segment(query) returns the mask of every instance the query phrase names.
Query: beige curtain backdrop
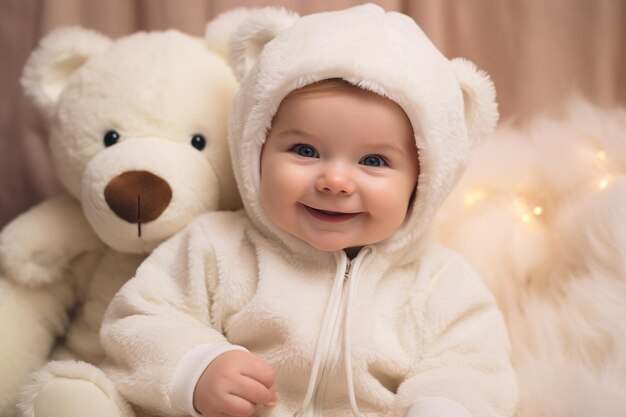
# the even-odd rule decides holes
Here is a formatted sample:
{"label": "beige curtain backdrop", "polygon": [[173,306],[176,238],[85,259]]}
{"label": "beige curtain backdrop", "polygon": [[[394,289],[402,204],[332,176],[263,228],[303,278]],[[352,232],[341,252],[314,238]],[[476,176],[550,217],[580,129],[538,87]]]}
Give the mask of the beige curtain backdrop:
{"label": "beige curtain backdrop", "polygon": [[[465,56],[489,73],[496,85],[502,118],[519,123],[540,112],[555,111],[572,93],[578,93],[603,106],[626,105],[626,0],[382,0],[374,1],[389,10],[401,11],[412,16],[447,57]],[[51,166],[48,148],[46,123],[24,97],[18,82],[22,68],[29,54],[41,38],[55,28],[67,25],[81,25],[115,38],[137,31],[175,28],[193,35],[201,36],[207,21],[221,12],[237,7],[283,6],[303,14],[348,7],[363,2],[346,0],[311,1],[215,0],[0,0],[0,227],[21,212],[48,197],[62,192]]]}

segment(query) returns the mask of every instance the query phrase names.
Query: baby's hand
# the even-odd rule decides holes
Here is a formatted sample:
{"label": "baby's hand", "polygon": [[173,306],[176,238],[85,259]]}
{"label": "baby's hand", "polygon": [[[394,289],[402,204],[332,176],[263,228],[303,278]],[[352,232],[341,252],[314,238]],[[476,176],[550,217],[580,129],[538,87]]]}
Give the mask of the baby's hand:
{"label": "baby's hand", "polygon": [[270,407],[275,405],[277,401],[275,390],[272,386],[274,382],[275,372],[267,363],[257,356],[248,352],[238,351],[230,351],[220,355],[214,359],[201,376],[196,385],[193,398],[193,404],[198,412],[207,417],[249,417],[254,413],[256,405]]}

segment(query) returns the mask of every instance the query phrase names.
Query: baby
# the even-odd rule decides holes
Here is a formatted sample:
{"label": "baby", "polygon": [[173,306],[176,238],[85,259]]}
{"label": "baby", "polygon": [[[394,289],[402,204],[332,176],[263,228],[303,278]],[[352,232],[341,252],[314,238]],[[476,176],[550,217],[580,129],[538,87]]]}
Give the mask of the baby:
{"label": "baby", "polygon": [[466,61],[445,59],[410,18],[369,4],[341,11],[299,17],[278,8],[257,11],[241,26],[231,43],[233,59],[242,84],[233,106],[230,140],[234,168],[245,211],[207,214],[153,252],[111,303],[101,334],[103,345],[114,364],[110,372],[119,389],[135,404],[159,414],[222,417],[272,416],[279,417],[337,416],[460,417],[513,416],[517,398],[516,379],[509,360],[509,345],[503,318],[480,278],[460,256],[432,242],[430,230],[434,216],[466,164],[469,146],[494,128],[497,116],[493,87],[487,77]]}

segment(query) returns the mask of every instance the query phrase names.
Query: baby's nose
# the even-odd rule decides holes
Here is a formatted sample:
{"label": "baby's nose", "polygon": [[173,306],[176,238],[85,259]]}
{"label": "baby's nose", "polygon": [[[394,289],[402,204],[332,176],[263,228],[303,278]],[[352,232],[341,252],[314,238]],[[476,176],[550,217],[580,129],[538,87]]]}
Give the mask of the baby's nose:
{"label": "baby's nose", "polygon": [[345,195],[349,195],[353,194],[356,188],[355,184],[349,172],[345,167],[333,166],[328,169],[321,175],[317,181],[316,186],[319,191],[329,193]]}

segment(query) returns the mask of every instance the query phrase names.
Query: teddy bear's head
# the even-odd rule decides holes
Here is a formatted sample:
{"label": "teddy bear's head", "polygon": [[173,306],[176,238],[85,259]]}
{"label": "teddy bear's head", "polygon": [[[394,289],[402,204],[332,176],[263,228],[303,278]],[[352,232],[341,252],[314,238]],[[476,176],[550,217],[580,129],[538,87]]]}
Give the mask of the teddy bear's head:
{"label": "teddy bear's head", "polygon": [[224,48],[218,41],[227,37],[223,33],[241,17],[241,12],[227,22],[222,18],[208,25],[205,39],[193,37],[174,31],[138,33],[114,41],[95,32],[77,27],[57,30],[46,37],[27,62],[22,79],[23,86],[36,105],[51,118],[50,142],[55,169],[61,181],[70,193],[81,201],[85,215],[100,238],[115,250],[137,253],[147,252],[187,224],[200,213],[213,210],[237,208],[240,203],[233,177],[227,145],[227,122],[230,103],[238,85],[221,53]]}

